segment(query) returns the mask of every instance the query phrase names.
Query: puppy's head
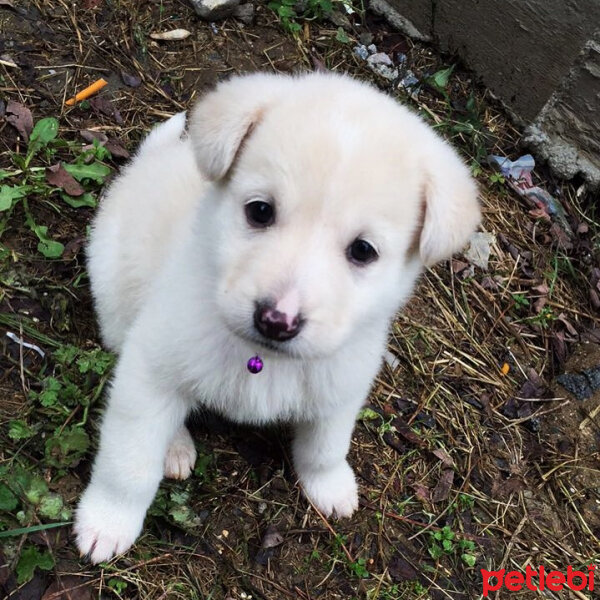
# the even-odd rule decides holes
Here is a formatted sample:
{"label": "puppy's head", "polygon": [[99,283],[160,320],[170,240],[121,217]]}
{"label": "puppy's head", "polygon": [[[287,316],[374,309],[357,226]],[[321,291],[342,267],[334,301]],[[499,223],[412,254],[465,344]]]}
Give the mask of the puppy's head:
{"label": "puppy's head", "polygon": [[453,149],[409,110],[369,86],[344,77],[327,74],[313,74],[295,78],[258,74],[229,80],[199,102],[191,118],[190,133],[200,170],[213,183],[209,214],[204,216],[204,230],[212,239],[211,265],[216,280],[217,306],[225,323],[238,335],[250,341],[298,356],[322,356],[333,352],[354,336],[367,336],[370,328],[379,333],[409,294],[421,269],[447,257],[462,247],[481,219],[476,188],[468,171]]}

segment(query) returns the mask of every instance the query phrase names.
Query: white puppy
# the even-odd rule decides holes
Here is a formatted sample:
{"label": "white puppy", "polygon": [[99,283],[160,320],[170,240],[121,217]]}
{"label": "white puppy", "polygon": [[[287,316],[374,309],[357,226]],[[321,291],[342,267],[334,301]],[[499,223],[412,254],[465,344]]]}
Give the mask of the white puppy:
{"label": "white puppy", "polygon": [[[358,506],[357,484],[346,458],[357,414],[380,367],[391,318],[408,297],[421,270],[460,249],[480,221],[476,186],[456,152],[409,110],[367,85],[331,73],[292,77],[256,74],[224,82],[201,100],[191,115],[188,137],[184,137],[185,115],[177,115],[151,132],[130,165],[110,187],[95,221],[89,251],[89,271],[104,343],[120,355],[109,396],[91,481],[81,500],[75,526],[79,550],[98,563],[128,549],[136,539],[163,475],[181,478],[189,476],[195,460],[194,445],[183,421],[198,404],[212,408],[236,421],[255,424],[289,421],[294,427],[293,460],[303,492],[325,515],[349,516]],[[258,353],[265,363],[262,373],[250,374],[246,361]]]}

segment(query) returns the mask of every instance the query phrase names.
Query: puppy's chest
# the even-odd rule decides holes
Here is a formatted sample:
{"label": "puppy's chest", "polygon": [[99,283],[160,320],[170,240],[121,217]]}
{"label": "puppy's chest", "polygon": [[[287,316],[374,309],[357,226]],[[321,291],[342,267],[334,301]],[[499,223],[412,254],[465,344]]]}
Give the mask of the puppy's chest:
{"label": "puppy's chest", "polygon": [[[250,373],[246,366],[247,359],[240,356],[224,356],[217,352],[211,360],[198,362],[188,367],[180,380],[185,394],[193,404],[205,406],[217,411],[235,421],[247,423],[265,423],[277,421],[301,421],[319,418],[336,400],[331,386],[324,386],[324,378],[321,367],[312,368],[300,361],[265,357],[263,370],[256,374]],[[328,387],[327,394],[323,393],[323,387]]]}

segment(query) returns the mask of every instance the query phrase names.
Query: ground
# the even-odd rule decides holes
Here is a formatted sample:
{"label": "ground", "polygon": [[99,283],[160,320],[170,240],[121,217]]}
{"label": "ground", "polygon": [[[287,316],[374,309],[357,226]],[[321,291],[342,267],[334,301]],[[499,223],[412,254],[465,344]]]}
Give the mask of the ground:
{"label": "ground", "polygon": [[[352,599],[480,598],[482,591],[481,569],[525,571],[527,565],[565,571],[568,564],[586,571],[600,557],[599,396],[579,400],[554,381],[561,372],[576,374],[600,365],[598,318],[599,238],[593,194],[584,187],[557,181],[541,168],[533,176],[565,206],[566,220],[553,222],[543,208],[527,205],[486,162],[487,153],[518,157],[518,135],[491,98],[454,59],[410,42],[372,14],[359,11],[346,31],[314,11],[308,21],[258,4],[254,22],[248,26],[234,19],[212,24],[198,20],[185,1],[83,0],[79,3],[0,0],[0,285],[0,588],[9,598],[50,598]],[[361,507],[352,520],[325,520],[300,496],[290,464],[287,431],[235,428],[211,415],[202,415],[192,423],[199,456],[194,476],[185,483],[165,482],[149,514],[142,537],[129,553],[94,568],[77,555],[71,532],[72,511],[89,475],[105,388],[115,359],[100,348],[83,260],[87,228],[103,186],[152,124],[187,107],[212,83],[231,74],[259,69],[286,72],[319,68],[345,71],[371,82],[414,108],[460,149],[480,183],[484,214],[483,231],[492,234],[488,269],[474,265],[462,255],[427,272],[412,300],[393,325],[387,359],[357,425],[349,459],[359,475]],[[371,41],[402,70],[394,82],[371,71],[352,47]],[[63,101],[101,76],[110,84],[95,98],[70,108]],[[192,34],[179,41],[154,41],[149,34],[179,28]],[[418,91],[397,85],[407,68],[418,78]],[[515,597],[540,597],[527,589]],[[590,597],[585,589],[568,597]]]}

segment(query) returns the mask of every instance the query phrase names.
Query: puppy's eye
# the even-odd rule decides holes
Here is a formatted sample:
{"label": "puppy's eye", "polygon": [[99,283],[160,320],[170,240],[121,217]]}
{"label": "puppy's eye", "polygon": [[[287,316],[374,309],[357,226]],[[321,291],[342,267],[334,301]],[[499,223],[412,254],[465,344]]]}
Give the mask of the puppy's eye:
{"label": "puppy's eye", "polygon": [[245,212],[248,222],[252,227],[259,228],[266,228],[273,224],[275,219],[275,211],[273,206],[267,202],[260,200],[249,201],[245,206]]}
{"label": "puppy's eye", "polygon": [[347,255],[350,261],[358,265],[364,265],[373,262],[378,258],[378,254],[374,247],[368,242],[362,239],[355,239],[347,250]]}

